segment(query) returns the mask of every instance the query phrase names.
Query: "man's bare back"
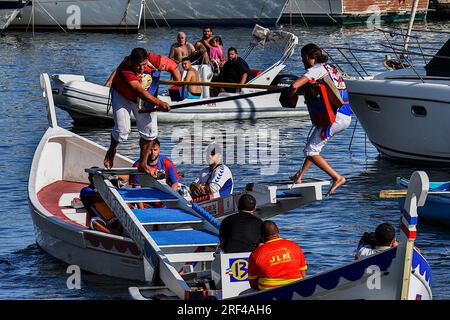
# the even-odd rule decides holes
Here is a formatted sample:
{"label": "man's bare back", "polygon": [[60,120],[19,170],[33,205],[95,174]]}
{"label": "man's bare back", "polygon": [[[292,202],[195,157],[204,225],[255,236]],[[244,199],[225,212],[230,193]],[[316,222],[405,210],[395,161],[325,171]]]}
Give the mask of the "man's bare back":
{"label": "man's bare back", "polygon": [[[200,81],[198,72],[193,68],[191,67],[187,72],[187,73],[185,81],[192,82],[198,82]],[[197,85],[188,85],[188,88],[187,86],[188,91],[194,94],[200,94],[201,92],[201,87]]]}

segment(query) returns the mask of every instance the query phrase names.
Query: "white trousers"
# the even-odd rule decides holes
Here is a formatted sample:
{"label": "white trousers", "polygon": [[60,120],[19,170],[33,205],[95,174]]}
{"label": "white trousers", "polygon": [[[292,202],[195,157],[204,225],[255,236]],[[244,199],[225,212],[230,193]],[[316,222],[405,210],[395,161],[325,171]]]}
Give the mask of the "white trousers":
{"label": "white trousers", "polygon": [[323,140],[321,135],[323,127],[314,127],[313,131],[308,140],[304,149],[304,153],[306,157],[311,156],[319,155],[325,145],[331,137],[349,127],[351,123],[351,117],[338,112],[336,116],[335,122],[331,125],[330,130],[330,135],[327,139]]}
{"label": "white trousers", "polygon": [[141,137],[145,140],[153,140],[157,138],[158,132],[156,112],[148,113],[138,113],[138,104],[123,97],[120,93],[113,89],[112,90],[112,106],[115,124],[112,130],[112,136],[116,141],[121,142],[126,141],[131,130],[131,111],[136,119],[136,126]]}

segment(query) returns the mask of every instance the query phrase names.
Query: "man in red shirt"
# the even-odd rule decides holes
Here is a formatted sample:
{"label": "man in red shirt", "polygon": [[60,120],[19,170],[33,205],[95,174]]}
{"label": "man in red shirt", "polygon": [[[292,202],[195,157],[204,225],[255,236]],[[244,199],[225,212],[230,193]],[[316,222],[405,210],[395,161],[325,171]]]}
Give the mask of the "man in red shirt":
{"label": "man in red shirt", "polygon": [[248,276],[251,288],[255,290],[264,290],[272,288],[302,279],[306,276],[307,265],[302,251],[299,245],[292,241],[286,240],[279,237],[279,230],[274,222],[267,220],[262,223],[261,228],[261,235],[265,243],[261,245],[251,253],[248,266]]}
{"label": "man in red shirt", "polygon": [[140,137],[140,163],[139,170],[153,175],[156,174],[145,166],[154,140],[157,136],[157,124],[156,113],[138,113],[138,98],[155,105],[166,111],[170,110],[169,104],[151,95],[141,84],[142,75],[146,72],[152,72],[149,66],[148,55],[145,49],[141,48],[136,48],[132,50],[131,55],[125,58],[116,70],[110,77],[112,80],[112,100],[112,106],[115,124],[111,134],[111,143],[104,160],[104,166],[108,169],[112,168],[118,144],[121,142],[126,141],[131,130],[130,117],[132,111],[136,120],[136,124]]}

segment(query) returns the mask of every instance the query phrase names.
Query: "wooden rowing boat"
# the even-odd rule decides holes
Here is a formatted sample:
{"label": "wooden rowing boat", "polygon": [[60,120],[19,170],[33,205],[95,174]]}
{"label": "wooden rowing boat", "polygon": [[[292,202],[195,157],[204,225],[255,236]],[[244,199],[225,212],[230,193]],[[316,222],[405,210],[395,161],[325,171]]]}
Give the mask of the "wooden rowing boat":
{"label": "wooden rowing boat", "polygon": [[[445,181],[443,182],[430,182],[430,192],[424,205],[424,206],[418,209],[418,213],[419,217],[425,220],[438,222],[443,223],[450,226],[450,181]],[[397,177],[397,185],[402,191],[407,188],[409,184],[409,180],[405,178]],[[404,205],[404,198],[399,198],[399,205],[402,206]]]}
{"label": "wooden rowing boat", "polygon": [[[31,215],[35,226],[37,243],[42,248],[55,257],[69,264],[78,265],[81,269],[98,274],[143,281],[152,278],[146,272],[147,268],[142,251],[131,238],[98,232],[90,229],[86,226],[86,213],[84,209],[77,209],[71,206],[71,200],[79,196],[80,190],[88,184],[86,169],[95,166],[101,166],[106,151],[104,147],[58,126],[55,111],[49,77],[45,73],[41,78],[41,85],[47,100],[47,112],[50,125],[36,149],[30,171],[28,193]],[[299,206],[322,199],[322,186],[329,182],[317,181],[298,188],[293,188],[289,197],[282,191],[269,199],[263,192],[255,193],[258,198],[258,208],[262,214],[270,209],[278,214]],[[235,195],[227,199],[214,199],[199,204],[206,206],[215,205],[225,210],[214,212],[217,218],[235,212]],[[134,161],[118,154],[115,161],[116,166],[129,169]],[[154,183],[159,188],[163,188],[162,183]]]}
{"label": "wooden rowing boat", "polygon": [[[205,281],[201,293],[190,289],[184,292],[184,297],[170,290],[167,286],[159,287],[129,288],[130,293],[134,299],[155,299],[165,295],[173,298],[190,299],[202,298],[215,299],[263,300],[301,300],[306,299],[345,300],[349,299],[406,300],[427,300],[432,298],[431,285],[431,269],[426,260],[414,246],[414,241],[416,236],[417,208],[424,204],[428,189],[428,176],[423,172],[416,172],[412,175],[402,218],[400,242],[398,246],[354,262],[284,285],[264,291],[248,292],[249,286],[246,278],[249,253],[225,254],[218,255],[212,264],[211,270],[204,270],[203,279],[213,279],[215,287],[211,291],[209,282]],[[210,271],[210,278],[204,275],[206,271]],[[198,278],[200,284],[203,278]]]}

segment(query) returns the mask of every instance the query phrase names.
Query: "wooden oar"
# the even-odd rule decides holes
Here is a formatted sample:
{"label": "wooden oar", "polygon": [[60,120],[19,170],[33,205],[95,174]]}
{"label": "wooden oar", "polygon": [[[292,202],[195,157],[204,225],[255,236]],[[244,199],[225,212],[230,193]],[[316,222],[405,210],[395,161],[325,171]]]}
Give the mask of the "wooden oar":
{"label": "wooden oar", "polygon": [[[407,189],[395,189],[393,190],[381,190],[379,194],[379,197],[382,198],[398,198],[405,197],[407,193]],[[428,192],[428,194],[438,194],[436,195],[443,194],[450,194],[450,191],[430,191],[432,192]]]}
{"label": "wooden oar", "polygon": [[[171,106],[171,110],[187,107],[189,107],[201,105],[205,105],[213,103],[217,103],[222,102],[248,98],[276,93],[280,93],[285,90],[288,90],[288,87],[280,87],[280,88],[263,91],[247,94],[239,94],[230,96],[213,98],[209,99],[200,99],[197,101],[185,103],[177,104]],[[160,107],[156,107],[151,109],[143,109],[139,110],[139,113],[148,113],[156,111],[161,111]]]}
{"label": "wooden oar", "polygon": [[182,86],[183,85],[190,85],[207,86],[216,87],[239,88],[262,89],[272,89],[283,88],[285,87],[279,86],[264,85],[256,84],[251,84],[249,83],[245,84],[235,83],[217,82],[185,81],[162,80],[158,82],[161,84],[172,85]]}

